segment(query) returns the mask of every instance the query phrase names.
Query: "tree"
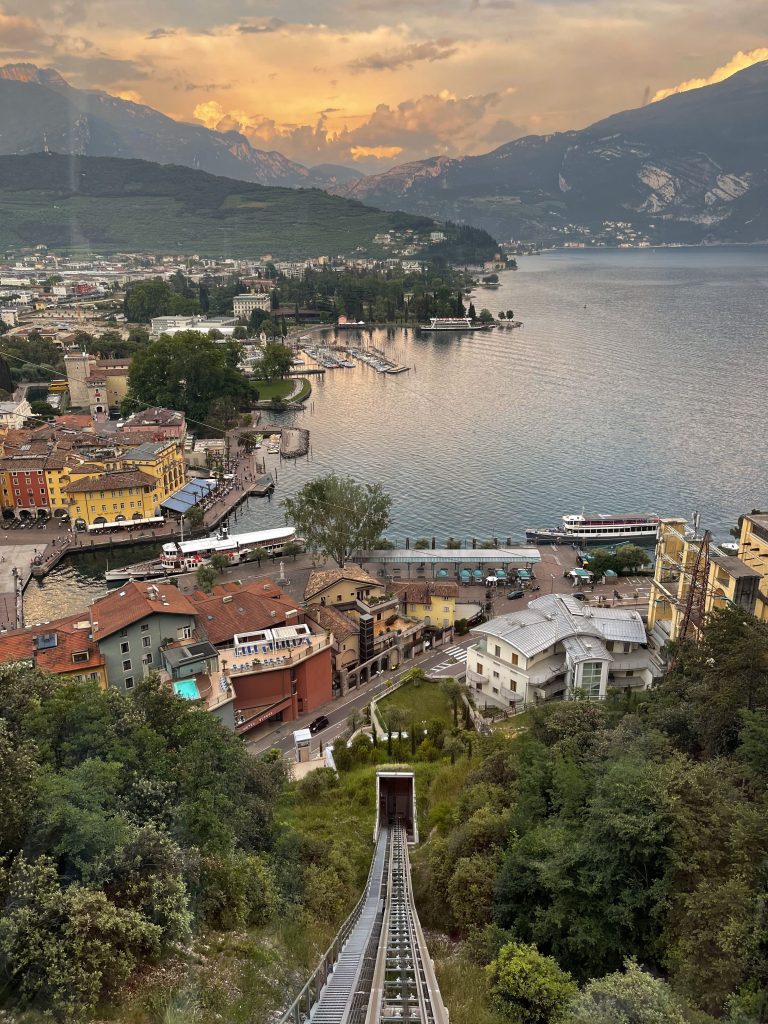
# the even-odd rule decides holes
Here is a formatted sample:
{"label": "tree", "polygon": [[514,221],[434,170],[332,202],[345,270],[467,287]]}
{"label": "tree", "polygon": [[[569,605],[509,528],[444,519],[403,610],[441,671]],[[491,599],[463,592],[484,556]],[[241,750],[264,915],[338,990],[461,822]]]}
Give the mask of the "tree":
{"label": "tree", "polygon": [[204,565],[198,568],[196,572],[196,581],[197,585],[204,593],[211,593],[217,577],[217,571],[212,566]]}
{"label": "tree", "polygon": [[373,550],[394,550],[396,546],[392,541],[384,537],[378,537],[373,544]]}
{"label": "tree", "polygon": [[453,709],[454,727],[458,727],[458,709],[464,690],[463,685],[454,679],[448,678],[441,681],[440,688],[447,698],[451,701]]}
{"label": "tree", "polygon": [[414,546],[414,550],[426,550],[430,548],[430,541],[426,538],[420,538],[415,541]]}
{"label": "tree", "polygon": [[296,556],[303,551],[302,545],[292,542],[287,542],[283,548],[283,555],[287,557],[292,557],[295,562]]}
{"label": "tree", "polygon": [[569,974],[561,969],[553,958],[541,955],[534,945],[512,942],[502,947],[496,959],[486,968],[493,1004],[506,1019],[516,1024],[559,1024],[565,1020],[567,1008],[577,990],[575,983]]}
{"label": "tree", "polygon": [[506,319],[506,315],[504,311],[500,311],[498,314],[498,320],[502,320]]}
{"label": "tree", "polygon": [[475,307],[473,303],[469,304],[467,316],[472,320],[475,320],[477,316]]}
{"label": "tree", "polygon": [[514,311],[510,309],[509,308],[506,312],[506,316],[508,320],[513,320],[514,318]]}
{"label": "tree", "polygon": [[488,324],[493,323],[493,316],[491,312],[487,308],[483,308],[480,312],[478,319],[480,323],[484,324]]}
{"label": "tree", "polygon": [[226,569],[230,567],[231,563],[229,559],[224,555],[220,553],[214,553],[209,561],[210,567],[218,573],[222,572]]}
{"label": "tree", "polygon": [[379,484],[358,484],[349,477],[342,478],[333,473],[311,480],[296,495],[283,501],[286,517],[292,522],[310,550],[318,551],[333,558],[341,568],[355,551],[371,549],[376,540],[391,523],[392,498],[381,489]]}
{"label": "tree", "polygon": [[135,402],[183,411],[189,420],[202,424],[207,423],[209,412],[229,423],[240,404],[249,401],[250,383],[237,366],[241,356],[240,347],[232,341],[221,345],[195,331],[182,331],[171,337],[166,335],[138,350],[132,359],[129,373],[127,406]]}
{"label": "tree", "polygon": [[446,548],[450,550],[459,550],[462,546],[462,542],[458,539],[451,536],[446,541]]}
{"label": "tree", "polygon": [[268,342],[265,346],[262,358],[255,368],[256,375],[260,378],[268,381],[284,378],[289,371],[293,361],[293,352],[281,343]]}
{"label": "tree", "polygon": [[565,1020],[567,1024],[686,1024],[689,1018],[669,985],[642,970],[634,960],[626,960],[624,972],[617,972],[589,982],[570,1004]]}
{"label": "tree", "polygon": [[204,517],[204,511],[199,505],[195,504],[189,508],[187,512],[184,514],[184,518],[188,526],[192,529],[196,529],[203,523]]}
{"label": "tree", "polygon": [[252,454],[256,449],[256,447],[259,443],[257,439],[257,433],[252,430],[247,430],[238,435],[238,446],[248,455]]}
{"label": "tree", "polygon": [[456,756],[464,752],[465,746],[460,736],[446,736],[443,743],[443,753],[448,754],[451,760],[451,764],[454,765],[456,760]]}
{"label": "tree", "polygon": [[43,418],[50,418],[57,415],[57,411],[46,401],[38,400],[30,402],[31,411],[33,416]]}
{"label": "tree", "polygon": [[650,564],[650,558],[648,552],[643,548],[637,545],[629,544],[624,544],[617,547],[616,552],[616,559],[621,570],[631,573],[644,566]]}

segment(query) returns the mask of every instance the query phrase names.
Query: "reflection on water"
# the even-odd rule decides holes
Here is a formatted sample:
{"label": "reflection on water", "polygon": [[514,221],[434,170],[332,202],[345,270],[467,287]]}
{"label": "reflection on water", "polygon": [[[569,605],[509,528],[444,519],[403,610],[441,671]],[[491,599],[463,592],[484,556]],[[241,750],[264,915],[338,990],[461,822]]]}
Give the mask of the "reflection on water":
{"label": "reflection on water", "polygon": [[[241,532],[284,524],[280,498],[293,493],[311,477],[333,470],[364,482],[379,482],[394,498],[394,522],[389,534],[399,545],[419,537],[521,540],[526,527],[554,525],[568,512],[650,512],[688,516],[700,509],[703,522],[722,539],[741,511],[765,505],[768,457],[763,438],[768,379],[753,371],[761,365],[768,308],[768,250],[764,247],[558,253],[520,260],[521,270],[501,275],[502,288],[475,294],[475,308],[513,309],[526,326],[471,334],[424,334],[396,329],[343,333],[348,345],[377,345],[413,369],[396,377],[378,373],[366,365],[328,371],[323,379],[312,378],[313,392],[305,412],[284,414],[283,419],[312,429],[310,457],[291,462],[264,455],[277,477],[276,499],[253,499],[233,524]],[[65,564],[39,589],[37,607],[51,617],[68,602],[84,606],[83,586],[90,596],[103,590],[88,571]]]}
{"label": "reflection on water", "polygon": [[79,554],[76,558],[67,557],[49,574],[42,580],[31,579],[24,593],[24,612],[26,624],[35,624],[77,612],[85,608],[92,600],[105,594],[107,590],[104,574],[106,568],[115,568],[147,559],[156,552],[152,545],[131,545],[108,552]]}

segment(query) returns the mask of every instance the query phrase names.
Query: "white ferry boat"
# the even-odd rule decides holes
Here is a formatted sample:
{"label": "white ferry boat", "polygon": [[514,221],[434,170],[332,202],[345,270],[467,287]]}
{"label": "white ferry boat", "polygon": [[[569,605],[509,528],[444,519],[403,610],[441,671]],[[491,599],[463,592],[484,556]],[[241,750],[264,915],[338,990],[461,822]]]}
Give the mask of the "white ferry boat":
{"label": "white ferry boat", "polygon": [[468,317],[448,317],[450,318],[432,317],[429,325],[419,325],[420,331],[473,331],[484,330],[493,325],[480,324],[476,324]]}
{"label": "white ferry boat", "polygon": [[162,551],[159,559],[106,571],[105,576],[108,585],[115,585],[130,580],[141,580],[170,577],[195,570],[209,562],[213,555],[219,554],[225,556],[233,566],[242,562],[250,551],[259,548],[269,556],[281,555],[284,548],[289,543],[303,543],[296,535],[295,529],[291,527],[275,529],[227,536],[224,532],[196,540],[168,542],[162,545]]}
{"label": "white ferry boat", "polygon": [[630,542],[634,540],[653,540],[657,538],[660,519],[658,515],[644,514],[612,515],[566,515],[562,517],[562,527],[558,529],[538,528],[526,529],[526,540],[538,542],[585,544],[597,542]]}

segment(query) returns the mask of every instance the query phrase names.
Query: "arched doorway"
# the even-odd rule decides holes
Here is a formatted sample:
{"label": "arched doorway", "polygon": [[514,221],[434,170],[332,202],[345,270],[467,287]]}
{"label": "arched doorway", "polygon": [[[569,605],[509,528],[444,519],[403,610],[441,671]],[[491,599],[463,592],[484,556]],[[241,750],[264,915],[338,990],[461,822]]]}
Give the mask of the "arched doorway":
{"label": "arched doorway", "polygon": [[119,514],[115,516],[115,522],[122,522],[126,520],[126,519],[125,515],[121,514]]}
{"label": "arched doorway", "polygon": [[32,518],[32,514],[30,510],[25,508],[19,509],[19,517],[23,520],[28,520]]}
{"label": "arched doorway", "polygon": [[53,514],[55,518],[63,518],[68,514],[64,508],[56,508]]}
{"label": "arched doorway", "polygon": [[95,518],[93,525],[99,526],[106,524],[107,521],[105,517],[99,516]]}
{"label": "arched doorway", "polygon": [[132,520],[139,520],[143,518],[143,514],[140,512],[135,512],[132,517]]}

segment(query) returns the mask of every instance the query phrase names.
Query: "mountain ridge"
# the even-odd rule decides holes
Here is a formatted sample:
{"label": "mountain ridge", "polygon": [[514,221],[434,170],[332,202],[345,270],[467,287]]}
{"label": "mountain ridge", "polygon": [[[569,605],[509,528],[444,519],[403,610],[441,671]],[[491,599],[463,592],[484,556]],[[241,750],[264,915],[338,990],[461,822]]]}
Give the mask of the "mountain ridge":
{"label": "mountain ridge", "polygon": [[219,132],[193,123],[177,121],[147,105],[121,99],[100,90],[83,90],[72,87],[54,68],[41,68],[29,62],[0,66],[0,155],[23,155],[46,150],[74,155],[136,158],[166,164],[174,163],[258,184],[294,187],[335,187],[357,177],[355,170],[327,165],[319,170],[292,161],[276,150],[257,150],[243,134],[235,131]]}
{"label": "mountain ridge", "polygon": [[16,248],[43,244],[59,250],[158,252],[163,253],[183,252],[236,257],[272,254],[278,259],[340,254],[385,255],[374,236],[387,233],[402,234],[409,231],[424,239],[439,226],[449,239],[431,254],[423,248],[418,258],[441,257],[471,260],[491,257],[498,247],[494,239],[480,231],[437,224],[434,220],[409,214],[382,211],[322,190],[278,188],[214,175],[183,166],[117,158],[40,153],[0,157],[0,247]]}
{"label": "mountain ridge", "polygon": [[764,114],[768,104],[768,62],[760,62],[719,83],[673,95],[654,104],[613,114],[583,129],[516,139],[484,155],[457,158],[438,157],[395,167],[379,175],[333,189],[336,193],[380,206],[469,223],[493,232],[498,237],[553,239],[569,224],[594,226],[605,220],[631,221],[660,240],[697,241],[753,241],[768,238],[768,123]]}

